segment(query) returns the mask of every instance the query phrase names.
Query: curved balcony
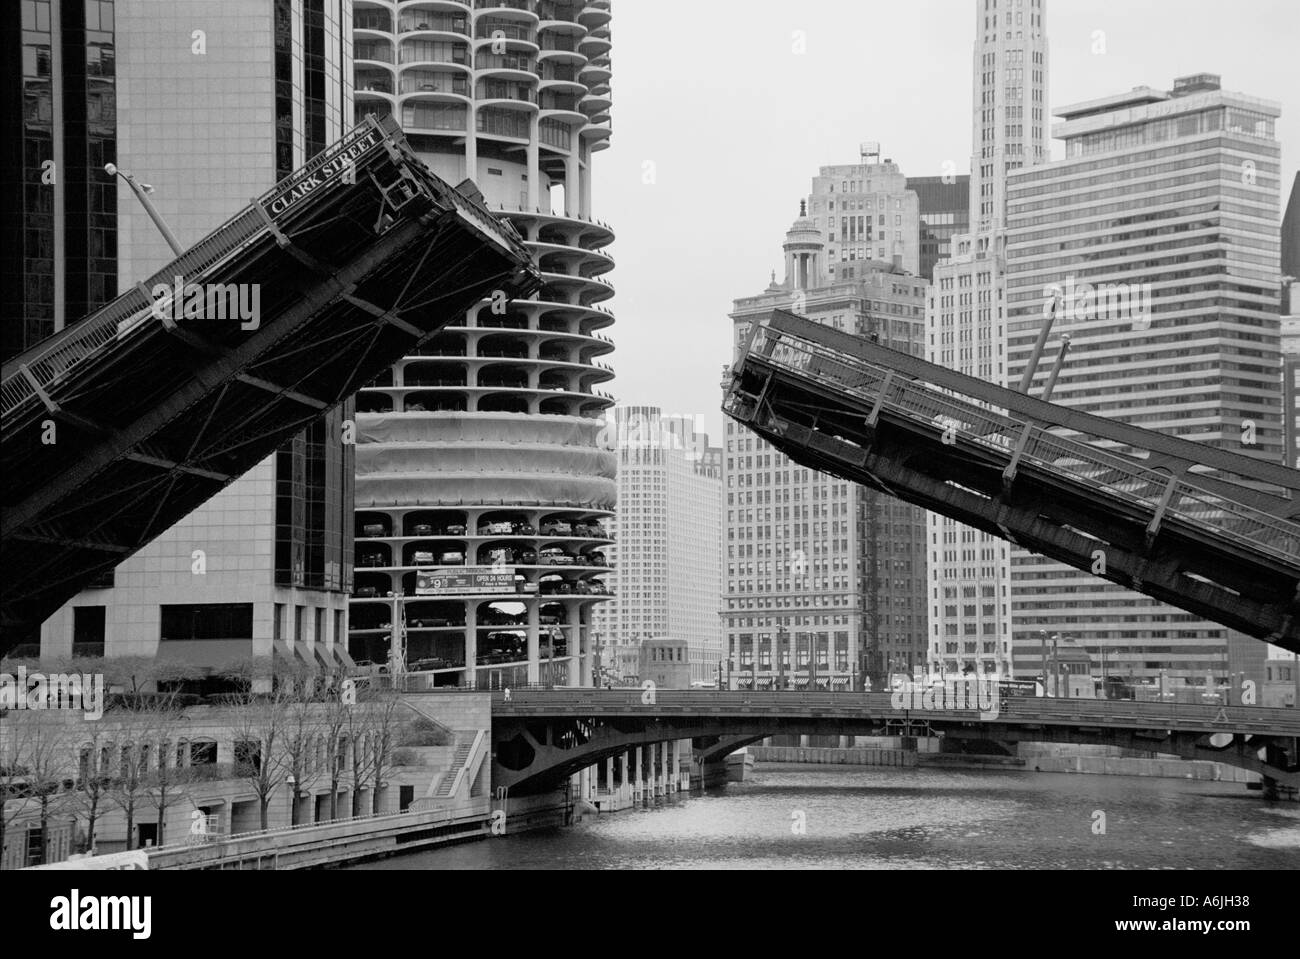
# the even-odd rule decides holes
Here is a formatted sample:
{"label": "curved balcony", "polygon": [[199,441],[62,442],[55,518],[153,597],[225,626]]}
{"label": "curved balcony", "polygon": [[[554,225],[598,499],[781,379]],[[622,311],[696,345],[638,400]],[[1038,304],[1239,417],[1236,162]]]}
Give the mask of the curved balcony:
{"label": "curved balcony", "polygon": [[579,51],[590,60],[608,54],[612,48],[612,41],[606,37],[593,34],[589,34],[580,40]]}
{"label": "curved balcony", "polygon": [[528,53],[511,53],[503,54],[487,53],[480,51],[475,58],[474,75],[476,81],[481,81],[485,78],[496,78],[498,82],[519,82],[535,87],[538,82],[536,57]]}
{"label": "curved balcony", "polygon": [[404,38],[400,41],[398,49],[398,62],[405,68],[413,66],[430,66],[446,64],[464,68],[469,71],[470,56],[468,40],[462,37],[452,41],[411,38]]}
{"label": "curved balcony", "polygon": [[467,131],[469,110],[467,105],[460,103],[420,102],[425,100],[434,101],[441,99],[437,94],[408,102],[404,96],[399,119],[406,133],[437,134],[453,134],[464,135]]}
{"label": "curved balcony", "polygon": [[521,22],[536,25],[540,19],[529,0],[474,0],[474,9],[476,18],[490,16],[517,20]]}
{"label": "curved balcony", "polygon": [[608,148],[608,139],[612,136],[611,122],[607,116],[598,122],[594,120],[581,130],[581,135],[584,139],[593,141],[591,147],[593,151]]}
{"label": "curved balcony", "polygon": [[609,120],[609,112],[612,107],[612,97],[607,93],[591,93],[581,99],[580,104],[580,110],[591,123],[598,125]]}
{"label": "curved balcony", "polygon": [[379,37],[372,39],[359,39],[354,42],[353,50],[354,66],[360,69],[368,67],[375,67],[382,68],[396,62],[393,43],[391,39],[386,37]]}
{"label": "curved balcony", "polygon": [[457,39],[463,40],[469,37],[471,18],[468,12],[463,9],[435,9],[431,3],[412,8],[409,4],[403,7],[397,22],[397,34],[404,40],[408,38],[436,40]]}
{"label": "curved balcony", "polygon": [[535,110],[537,106],[537,93],[531,84],[537,82],[535,76],[529,82],[482,79],[475,84],[475,99],[486,106],[513,108],[524,107]]}
{"label": "curved balcony", "polygon": [[457,69],[437,70],[426,68],[404,70],[399,77],[399,89],[403,103],[409,99],[419,102],[441,102],[459,104],[468,107],[470,100],[471,85],[468,77]]}
{"label": "curved balcony", "polygon": [[537,29],[531,24],[494,15],[490,17],[476,17],[474,25],[474,44],[476,56],[483,51],[499,54],[515,52],[526,52],[536,55],[539,51]]}
{"label": "curved balcony", "polygon": [[569,64],[581,69],[587,62],[589,58],[581,46],[581,37],[549,29],[539,39],[539,58],[545,63]]}
{"label": "curved balcony", "polygon": [[528,242],[556,243],[586,250],[599,250],[613,243],[615,236],[611,228],[602,221],[569,216],[549,211],[529,210],[501,204],[497,206],[497,210],[508,215]]}
{"label": "curved balcony", "polygon": [[572,37],[575,41],[573,49],[577,50],[577,43],[588,34],[588,28],[575,20],[548,18],[542,18],[539,27],[539,38],[547,35]]}
{"label": "curved balcony", "polygon": [[391,10],[379,5],[362,7],[357,5],[353,10],[353,34],[354,42],[377,39],[389,39],[393,33],[394,16]]}
{"label": "curved balcony", "polygon": [[547,272],[564,273],[589,277],[600,276],[613,270],[615,265],[613,258],[603,251],[577,249],[567,245],[537,241],[526,243],[530,251]]}
{"label": "curved balcony", "polygon": [[578,14],[579,21],[591,30],[608,25],[612,19],[612,13],[608,7],[592,3],[587,3]]}
{"label": "curved balcony", "polygon": [[593,59],[582,67],[579,75],[582,82],[589,86],[595,86],[602,83],[608,83],[612,77],[612,69],[607,57],[598,59]]}
{"label": "curved balcony", "polygon": [[358,68],[355,73],[354,90],[354,99],[359,109],[368,104],[385,104],[385,112],[393,112],[396,102],[393,77],[391,70],[372,66],[364,69]]}
{"label": "curved balcony", "polygon": [[501,100],[492,106],[482,106],[475,112],[476,132],[479,136],[528,142],[532,125],[528,114],[536,107],[525,103],[513,104],[519,109],[501,108]]}
{"label": "curved balcony", "polygon": [[566,294],[573,298],[548,301],[582,305],[593,305],[611,298],[615,295],[612,285],[599,278],[592,278],[560,273],[548,273],[543,270],[544,290],[550,290],[562,295]]}
{"label": "curved balcony", "polygon": [[471,3],[467,0],[397,0],[396,6],[401,14],[416,13],[464,15],[468,16],[471,12]]}

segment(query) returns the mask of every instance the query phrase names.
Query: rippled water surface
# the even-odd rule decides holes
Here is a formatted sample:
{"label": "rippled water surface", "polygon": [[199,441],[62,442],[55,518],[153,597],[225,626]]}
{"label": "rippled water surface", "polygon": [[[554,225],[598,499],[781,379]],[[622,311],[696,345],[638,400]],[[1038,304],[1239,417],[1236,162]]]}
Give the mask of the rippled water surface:
{"label": "rippled water surface", "polygon": [[[954,869],[1007,868],[1267,868],[1300,869],[1300,805],[1267,803],[1241,785],[1177,780],[1003,771],[963,771],[827,766],[799,767],[760,764],[749,781],[640,809],[589,818],[575,827],[534,832],[364,864],[359,869],[712,868],[879,868]],[[1094,834],[1097,812],[1104,813],[1105,834]],[[801,812],[805,834],[793,834]]]}

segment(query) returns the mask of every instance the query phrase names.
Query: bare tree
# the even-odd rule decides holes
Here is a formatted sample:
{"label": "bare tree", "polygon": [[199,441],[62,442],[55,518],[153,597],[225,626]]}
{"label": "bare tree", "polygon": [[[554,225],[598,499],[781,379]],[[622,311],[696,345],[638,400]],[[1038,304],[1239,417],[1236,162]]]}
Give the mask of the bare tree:
{"label": "bare tree", "polygon": [[[109,783],[108,794],[110,800],[124,813],[126,833],[126,847],[129,851],[135,847],[135,822],[137,810],[144,804],[149,784],[152,744],[134,739],[138,731],[126,725],[121,731],[123,741],[117,749],[117,768]],[[112,760],[112,755],[105,755],[101,765],[101,772],[107,776]],[[114,746],[109,745],[104,751],[114,750]]]}
{"label": "bare tree", "polygon": [[[305,679],[294,684],[297,694],[292,696],[286,704],[282,743],[286,773],[290,777],[293,796],[291,811],[291,824],[297,826],[301,821],[301,798],[308,788],[322,773],[324,762],[320,708],[321,704],[311,681]],[[282,685],[289,681],[282,679]]]}
{"label": "bare tree", "polygon": [[[77,774],[74,761],[75,726],[69,724],[68,716],[60,712],[33,712],[23,716],[6,715],[4,725],[4,815],[0,817],[0,826],[13,825],[17,819],[30,819],[33,810],[40,825],[40,863],[48,862],[51,820],[61,811],[74,811]],[[4,847],[5,830],[0,828],[0,850]]]}
{"label": "bare tree", "polygon": [[345,712],[344,732],[351,747],[349,756],[350,760],[352,790],[351,811],[350,816],[357,817],[364,815],[366,811],[362,807],[362,792],[371,767],[372,757],[370,742],[374,724],[372,718],[373,705],[366,696],[359,695],[357,704]]}
{"label": "bare tree", "polygon": [[398,693],[390,690],[378,692],[371,704],[368,717],[371,747],[368,763],[372,783],[371,812],[378,815],[382,791],[388,774],[396,764],[394,760],[407,707],[402,702]]}
{"label": "bare tree", "polygon": [[76,785],[80,808],[86,818],[85,846],[82,851],[93,854],[95,845],[97,823],[102,814],[102,807],[108,803],[113,782],[110,772],[110,765],[104,761],[111,749],[115,730],[103,722],[88,723],[78,750],[78,773]]}
{"label": "bare tree", "polygon": [[235,774],[248,782],[258,799],[260,827],[264,830],[269,829],[269,808],[272,796],[281,783],[285,768],[283,746],[289,703],[296,693],[293,683],[274,683],[266,691],[254,691],[259,680],[268,680],[271,676],[269,663],[251,663],[237,665],[227,672],[228,677],[237,680],[238,690],[226,697],[226,705],[232,712],[231,727],[234,738]]}
{"label": "bare tree", "polygon": [[12,714],[6,716],[0,741],[3,745],[3,760],[0,764],[0,775],[4,788],[0,818],[0,850],[9,830],[20,819],[29,819],[34,808],[41,828],[40,863],[48,861],[50,842],[50,822],[56,812],[67,805],[70,793],[65,789],[75,781],[75,770],[72,760],[72,732],[64,716],[52,713],[34,713],[19,717]]}
{"label": "bare tree", "polygon": [[170,690],[157,693],[149,697],[142,697],[136,715],[142,738],[158,743],[157,761],[146,777],[146,796],[157,814],[157,846],[166,845],[166,814],[168,809],[184,800],[186,795],[182,787],[196,778],[189,764],[193,758],[193,744],[182,745],[178,734],[183,728],[184,712],[178,701],[177,691]]}
{"label": "bare tree", "polygon": [[327,694],[321,718],[322,731],[325,738],[326,756],[330,788],[329,817],[331,821],[338,818],[338,790],[347,764],[349,748],[355,753],[358,745],[350,735],[350,714],[361,708],[360,704],[346,702],[337,688],[332,688]]}

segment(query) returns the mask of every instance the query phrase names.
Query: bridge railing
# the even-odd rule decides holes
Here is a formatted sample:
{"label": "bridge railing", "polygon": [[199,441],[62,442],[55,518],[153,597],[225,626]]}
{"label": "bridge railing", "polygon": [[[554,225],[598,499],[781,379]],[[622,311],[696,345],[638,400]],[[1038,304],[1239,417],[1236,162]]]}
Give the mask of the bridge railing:
{"label": "bridge railing", "polygon": [[[839,716],[864,712],[917,721],[935,720],[982,721],[980,709],[920,709],[895,706],[892,692],[784,691],[714,691],[656,690],[652,701],[646,702],[641,689],[570,688],[551,691],[521,690],[506,701],[502,692],[493,694],[493,711],[505,715],[582,713],[585,709],[619,713],[713,716],[737,709],[759,715],[774,711]],[[1109,724],[1160,728],[1190,725],[1229,732],[1235,730],[1266,731],[1300,736],[1300,710],[1292,708],[1169,703],[1073,698],[1000,696],[993,721],[1052,721],[1069,724]]]}
{"label": "bridge railing", "polygon": [[[0,389],[0,409],[7,418],[41,390],[48,393],[73,367],[107,346],[125,344],[144,324],[156,303],[147,292],[162,284],[170,289],[178,275],[185,282],[192,282],[269,228],[252,204],[222,224],[152,276],[140,286],[133,287],[104,306],[5,364]],[[374,137],[376,142],[368,150],[378,149],[401,135],[391,118],[385,123],[368,116],[361,125],[253,201],[266,209],[298,185],[367,138]]]}
{"label": "bridge railing", "polygon": [[1300,526],[1204,489],[1184,476],[1169,490],[1171,476],[1099,446],[1053,432],[1030,421],[1017,419],[917,381],[891,376],[886,369],[786,332],[762,327],[751,341],[748,357],[810,378],[871,403],[880,401],[883,409],[939,434],[954,430],[962,440],[1009,457],[1023,434],[1027,434],[1019,461],[1062,479],[1156,512],[1168,491],[1170,495],[1165,510],[1166,522],[1177,520],[1300,565]]}

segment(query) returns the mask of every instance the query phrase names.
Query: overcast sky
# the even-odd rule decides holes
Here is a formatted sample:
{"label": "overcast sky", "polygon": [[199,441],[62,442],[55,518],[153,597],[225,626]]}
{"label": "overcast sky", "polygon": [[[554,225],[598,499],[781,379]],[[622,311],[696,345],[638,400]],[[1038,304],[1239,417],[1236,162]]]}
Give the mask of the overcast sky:
{"label": "overcast sky", "polygon": [[[621,403],[658,405],[671,414],[700,415],[718,443],[721,367],[730,360],[730,311],[733,299],[762,292],[774,268],[781,279],[781,243],[820,165],[857,162],[860,141],[876,140],[907,176],[940,176],[947,161],[968,174],[971,145],[971,68],[976,0],[618,0],[613,5],[613,146],[595,156],[594,213],[616,230],[613,310],[617,314],[614,393]],[[1225,88],[1280,102],[1284,207],[1300,156],[1300,4],[1293,0],[1047,0],[1051,106],[1057,107],[1146,85],[1169,90],[1174,77],[1201,72],[1219,73]],[[1104,31],[1105,54],[1093,53],[1097,31]],[[801,37],[806,53],[794,52]]]}

